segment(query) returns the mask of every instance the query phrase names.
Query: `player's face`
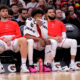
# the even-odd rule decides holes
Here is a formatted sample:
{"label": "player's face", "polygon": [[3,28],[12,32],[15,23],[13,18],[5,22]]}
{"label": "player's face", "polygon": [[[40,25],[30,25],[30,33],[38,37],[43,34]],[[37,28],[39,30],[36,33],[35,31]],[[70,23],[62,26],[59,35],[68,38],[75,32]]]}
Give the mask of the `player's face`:
{"label": "player's face", "polygon": [[62,18],[62,11],[60,10],[56,10],[56,18]]}
{"label": "player's face", "polygon": [[7,18],[8,16],[8,10],[6,9],[2,9],[0,12],[0,16],[3,18]]}
{"label": "player's face", "polygon": [[36,14],[34,17],[35,20],[40,19],[42,19],[42,14]]}
{"label": "player's face", "polygon": [[49,9],[47,13],[48,17],[49,18],[54,19],[55,17],[55,11],[53,9]]}

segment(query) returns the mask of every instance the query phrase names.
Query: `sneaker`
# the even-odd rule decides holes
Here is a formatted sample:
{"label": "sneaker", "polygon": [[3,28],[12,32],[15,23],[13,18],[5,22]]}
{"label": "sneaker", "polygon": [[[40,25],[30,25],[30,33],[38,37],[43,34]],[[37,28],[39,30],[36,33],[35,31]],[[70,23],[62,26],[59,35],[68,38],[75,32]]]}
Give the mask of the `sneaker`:
{"label": "sneaker", "polygon": [[74,63],[72,64],[70,64],[70,70],[74,71],[79,69],[79,67]]}
{"label": "sneaker", "polygon": [[62,66],[62,71],[64,71],[68,72],[69,70],[68,66],[64,66],[63,68]]}
{"label": "sneaker", "polygon": [[52,71],[61,71],[62,69],[60,63],[61,62],[56,62],[56,64],[55,62],[53,66],[52,64]]}
{"label": "sneaker", "polygon": [[29,71],[33,73],[35,72],[39,72],[38,71],[35,66],[34,68],[34,65],[29,65]]}
{"label": "sneaker", "polygon": [[21,71],[19,72],[29,72],[29,70],[25,64],[22,64],[21,67]]}
{"label": "sneaker", "polygon": [[46,72],[50,72],[51,70],[51,65],[44,65],[43,67],[43,71]]}

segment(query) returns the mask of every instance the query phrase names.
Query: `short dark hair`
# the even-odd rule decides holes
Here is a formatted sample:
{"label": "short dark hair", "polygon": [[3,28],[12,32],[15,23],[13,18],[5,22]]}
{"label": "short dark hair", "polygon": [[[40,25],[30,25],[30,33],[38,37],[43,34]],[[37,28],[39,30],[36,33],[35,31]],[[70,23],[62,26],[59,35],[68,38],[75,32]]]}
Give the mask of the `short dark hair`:
{"label": "short dark hair", "polygon": [[11,9],[13,6],[17,6],[17,4],[11,4],[10,7]]}
{"label": "short dark hair", "polygon": [[7,5],[0,5],[0,11],[3,9],[7,9],[8,10],[9,9]]}
{"label": "short dark hair", "polygon": [[43,16],[44,13],[42,9],[36,8],[32,10],[31,15],[33,17],[37,14],[42,14]]}
{"label": "short dark hair", "polygon": [[19,13],[22,13],[23,10],[27,10],[26,11],[28,10],[24,8],[20,8],[19,11]]}
{"label": "short dark hair", "polygon": [[48,7],[46,11],[47,14],[48,10],[53,9],[55,13],[55,7]]}

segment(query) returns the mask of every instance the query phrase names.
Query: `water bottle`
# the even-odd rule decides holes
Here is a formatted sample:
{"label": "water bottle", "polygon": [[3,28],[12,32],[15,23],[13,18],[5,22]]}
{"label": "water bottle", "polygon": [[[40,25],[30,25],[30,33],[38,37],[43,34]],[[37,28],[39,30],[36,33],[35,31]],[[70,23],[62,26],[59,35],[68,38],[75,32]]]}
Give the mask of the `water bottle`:
{"label": "water bottle", "polygon": [[39,59],[39,72],[43,72],[43,60],[41,59]]}

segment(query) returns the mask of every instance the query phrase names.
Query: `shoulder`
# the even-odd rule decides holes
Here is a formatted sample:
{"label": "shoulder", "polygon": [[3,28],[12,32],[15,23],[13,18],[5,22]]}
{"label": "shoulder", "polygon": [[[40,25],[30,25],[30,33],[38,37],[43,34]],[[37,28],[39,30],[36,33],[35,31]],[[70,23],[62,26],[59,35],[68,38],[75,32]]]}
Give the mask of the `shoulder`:
{"label": "shoulder", "polygon": [[8,22],[10,23],[17,24],[19,24],[15,21],[9,20]]}
{"label": "shoulder", "polygon": [[15,21],[9,20],[9,22],[8,20],[9,24],[13,25],[11,26],[16,26],[17,25],[18,27],[18,23]]}
{"label": "shoulder", "polygon": [[33,21],[33,18],[31,17],[29,18],[27,18],[26,21]]}
{"label": "shoulder", "polygon": [[57,24],[62,25],[63,25],[65,24],[61,21],[57,20],[55,20]]}
{"label": "shoulder", "polygon": [[28,18],[27,17],[26,24],[30,25],[28,24],[34,24],[32,25],[36,24],[35,20],[31,17],[32,18]]}

